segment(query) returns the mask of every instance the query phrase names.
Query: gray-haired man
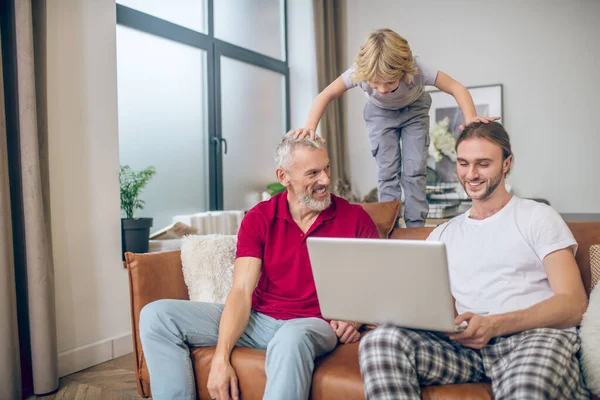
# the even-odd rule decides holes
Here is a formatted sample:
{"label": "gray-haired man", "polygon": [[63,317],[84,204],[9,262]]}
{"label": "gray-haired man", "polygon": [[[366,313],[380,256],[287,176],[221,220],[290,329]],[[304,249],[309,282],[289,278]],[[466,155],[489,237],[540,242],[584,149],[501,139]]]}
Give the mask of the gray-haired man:
{"label": "gray-haired man", "polygon": [[299,139],[286,135],[276,149],[277,178],[288,190],[256,206],[246,214],[239,231],[232,289],[224,305],[172,300],[160,300],[145,306],[140,315],[140,336],[150,376],[153,399],[196,399],[196,392],[188,346],[216,346],[208,380],[208,391],[214,399],[239,399],[236,372],[229,361],[234,345],[266,349],[266,386],[264,399],[308,399],[315,358],[332,350],[338,342],[347,343],[357,341],[360,336],[354,323],[323,320],[320,310],[306,246],[306,237],[351,237],[378,238],[376,226],[363,209],[331,194],[329,190],[329,160],[321,140]]}

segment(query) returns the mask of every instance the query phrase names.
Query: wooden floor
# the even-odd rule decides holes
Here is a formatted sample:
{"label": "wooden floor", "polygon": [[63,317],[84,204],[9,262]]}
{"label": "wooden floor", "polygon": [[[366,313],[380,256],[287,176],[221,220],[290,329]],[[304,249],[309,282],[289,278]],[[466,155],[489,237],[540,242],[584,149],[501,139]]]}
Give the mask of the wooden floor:
{"label": "wooden floor", "polygon": [[49,400],[120,400],[143,399],[137,392],[136,382],[134,372],[134,359],[132,353],[62,378],[60,380],[60,386],[58,391],[53,394],[46,396],[32,396],[27,398],[27,400],[40,399]]}

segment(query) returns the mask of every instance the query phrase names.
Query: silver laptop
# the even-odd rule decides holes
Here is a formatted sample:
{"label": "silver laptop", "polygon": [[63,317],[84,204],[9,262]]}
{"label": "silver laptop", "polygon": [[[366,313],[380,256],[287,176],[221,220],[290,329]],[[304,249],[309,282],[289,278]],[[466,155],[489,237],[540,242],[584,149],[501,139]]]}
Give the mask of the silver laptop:
{"label": "silver laptop", "polygon": [[458,326],[454,324],[454,307],[451,295],[445,245],[440,242],[417,240],[359,239],[337,238],[317,238],[311,237],[306,240],[321,310],[324,317],[330,319],[380,324],[389,323],[408,328],[448,332],[455,332],[465,329],[463,325]]}

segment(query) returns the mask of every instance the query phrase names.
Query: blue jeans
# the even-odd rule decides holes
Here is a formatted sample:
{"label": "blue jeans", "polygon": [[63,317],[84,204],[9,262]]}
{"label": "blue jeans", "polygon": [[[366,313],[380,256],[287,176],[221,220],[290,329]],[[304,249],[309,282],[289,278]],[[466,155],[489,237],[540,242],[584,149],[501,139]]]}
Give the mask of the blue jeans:
{"label": "blue jeans", "polygon": [[[147,305],[141,310],[139,326],[141,341],[150,377],[153,400],[196,399],[196,390],[193,370],[188,347],[204,347],[217,345],[219,323],[224,305],[180,300],[158,300]],[[267,381],[263,399],[307,399],[309,395],[315,358],[329,352],[335,348],[338,339],[333,330],[326,321],[316,318],[301,318],[290,320],[278,320],[252,310],[248,324],[236,345],[266,350],[265,370]]]}

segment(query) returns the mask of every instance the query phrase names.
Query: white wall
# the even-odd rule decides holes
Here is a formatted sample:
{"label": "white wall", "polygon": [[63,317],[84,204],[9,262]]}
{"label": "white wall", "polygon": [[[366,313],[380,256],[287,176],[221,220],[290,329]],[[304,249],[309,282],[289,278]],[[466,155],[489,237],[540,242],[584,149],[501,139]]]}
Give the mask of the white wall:
{"label": "white wall", "polygon": [[[600,26],[596,23],[600,12],[600,2],[581,0],[555,0],[551,1],[523,0],[492,1],[442,0],[413,1],[397,0],[345,0],[345,16],[347,20],[347,39],[345,67],[351,64],[362,42],[372,30],[385,27],[394,29],[408,40],[414,52],[421,55],[432,66],[449,74],[466,86],[500,83],[504,84],[504,125],[511,136],[516,163],[509,180],[515,192],[521,197],[546,197],[559,212],[578,213],[600,213],[600,186],[598,182],[600,139],[596,122],[600,103],[597,67],[600,63]],[[370,153],[362,113],[365,98],[358,88],[346,94],[345,111],[348,133],[350,172],[354,187],[363,195],[376,185],[375,165]]]}
{"label": "white wall", "polygon": [[120,221],[118,175],[117,89],[116,64],[116,13],[114,1],[47,0],[47,72],[49,165],[52,237],[55,274],[59,371],[61,376],[129,352],[132,348],[130,334],[128,278],[121,261]]}

